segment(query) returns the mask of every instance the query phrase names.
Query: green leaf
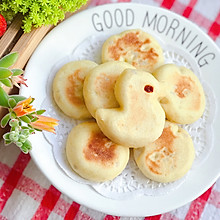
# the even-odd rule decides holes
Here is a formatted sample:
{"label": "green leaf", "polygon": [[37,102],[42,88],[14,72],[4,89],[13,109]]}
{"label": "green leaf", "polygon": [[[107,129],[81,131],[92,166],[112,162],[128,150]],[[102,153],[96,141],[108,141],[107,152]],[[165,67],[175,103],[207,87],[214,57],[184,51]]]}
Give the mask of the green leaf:
{"label": "green leaf", "polygon": [[38,120],[38,118],[37,117],[33,117],[31,120],[31,122],[34,122]]}
{"label": "green leaf", "polygon": [[31,129],[35,129],[29,124],[27,126]]}
{"label": "green leaf", "polygon": [[22,147],[23,143],[18,141],[15,143],[20,149]]}
{"label": "green leaf", "polygon": [[28,145],[27,148],[29,152],[32,148],[32,145]]}
{"label": "green leaf", "polygon": [[7,114],[2,118],[1,123],[1,127],[4,128],[8,123],[11,117],[11,114],[9,113]]}
{"label": "green leaf", "polygon": [[3,137],[4,140],[10,140],[10,136],[9,138],[10,134],[10,132],[8,132],[4,134]]}
{"label": "green leaf", "polygon": [[10,87],[12,87],[12,83],[10,79],[6,78],[4,79],[0,79],[0,83],[1,81],[5,86]]}
{"label": "green leaf", "polygon": [[29,117],[30,121],[31,120],[35,117],[32,115],[32,113],[25,116]]}
{"label": "green leaf", "polygon": [[7,68],[13,65],[16,61],[18,57],[18,53],[16,52],[12,52],[14,53],[11,53],[5,56],[1,59],[0,60],[0,67],[3,67]]}
{"label": "green leaf", "polygon": [[33,103],[35,99],[36,98],[32,98],[31,102],[29,104]]}
{"label": "green leaf", "polygon": [[10,97],[9,96],[8,103],[10,108],[14,108],[15,107],[17,103],[16,103],[15,99],[14,99]]}
{"label": "green leaf", "polygon": [[14,131],[11,131],[9,137],[10,140],[14,142],[18,141],[19,137],[19,133]]}
{"label": "green leaf", "polygon": [[26,126],[22,126],[20,127],[24,130],[21,131],[27,130],[31,129],[30,128]]}
{"label": "green leaf", "polygon": [[21,147],[21,149],[24,153],[28,153],[30,149],[31,150],[32,149],[32,145],[30,141],[28,140],[26,140]]}
{"label": "green leaf", "polygon": [[8,145],[12,143],[12,141],[10,140],[5,140],[5,145]]}
{"label": "green leaf", "polygon": [[13,120],[10,120],[9,125],[12,127],[18,127],[19,125],[19,120],[15,119],[11,119]]}
{"label": "green leaf", "polygon": [[32,148],[32,145],[30,141],[28,140],[26,140],[23,145],[25,147],[29,150]]}
{"label": "green leaf", "polygon": [[[34,134],[37,129],[33,128],[29,123],[28,125],[30,134]],[[40,130],[38,129],[38,131],[42,131]]]}
{"label": "green leaf", "polygon": [[28,154],[29,150],[28,152],[28,149],[22,146],[20,147],[22,148],[20,148],[24,154]]}
{"label": "green leaf", "polygon": [[25,127],[27,128],[22,127],[22,130],[20,134],[24,136],[28,137],[30,133],[29,128]]}
{"label": "green leaf", "polygon": [[4,79],[9,77],[14,73],[12,71],[4,67],[0,67],[0,79]]}
{"label": "green leaf", "polygon": [[17,76],[23,74],[24,71],[21,69],[12,69],[11,72],[12,72],[12,76]]}
{"label": "green leaf", "polygon": [[0,88],[0,106],[5,107],[9,107],[8,102],[8,95],[1,86]]}
{"label": "green leaf", "polygon": [[16,102],[17,103],[26,99],[26,97],[19,95],[10,95],[9,98],[13,98]]}
{"label": "green leaf", "polygon": [[26,123],[30,123],[31,121],[32,120],[28,117],[24,115],[24,116],[19,117],[22,121]]}
{"label": "green leaf", "polygon": [[18,116],[13,112],[11,112],[11,118],[15,118],[14,119]]}
{"label": "green leaf", "polygon": [[22,143],[24,143],[27,139],[28,136],[22,135],[22,133],[19,137],[19,140],[18,141]]}
{"label": "green leaf", "polygon": [[46,110],[40,110],[36,111],[36,114],[39,115],[44,114],[42,113],[46,112]]}
{"label": "green leaf", "polygon": [[35,129],[30,129],[29,132],[30,134],[34,134],[35,133]]}

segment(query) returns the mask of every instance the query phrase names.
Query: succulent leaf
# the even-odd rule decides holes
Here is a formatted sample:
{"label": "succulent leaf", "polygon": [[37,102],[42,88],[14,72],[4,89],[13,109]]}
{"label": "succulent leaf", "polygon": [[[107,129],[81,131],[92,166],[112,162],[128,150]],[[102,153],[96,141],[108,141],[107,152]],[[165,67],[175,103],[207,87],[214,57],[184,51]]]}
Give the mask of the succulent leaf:
{"label": "succulent leaf", "polygon": [[12,71],[4,67],[0,67],[0,79],[4,79],[9,77],[13,74]]}
{"label": "succulent leaf", "polygon": [[10,95],[9,98],[13,98],[16,102],[17,103],[21,101],[26,99],[26,97],[19,95]]}
{"label": "succulent leaf", "polygon": [[27,116],[23,115],[25,116],[19,117],[22,121],[26,123],[30,123],[31,121],[31,119]]}
{"label": "succulent leaf", "polygon": [[7,125],[9,121],[11,116],[9,112],[8,114],[7,114],[2,118],[1,123],[1,127],[3,128]]}
{"label": "succulent leaf", "polygon": [[3,84],[8,87],[12,87],[13,86],[11,80],[7,78],[3,79],[0,79],[0,82]]}
{"label": "succulent leaf", "polygon": [[11,70],[12,72],[12,76],[17,76],[23,74],[24,71],[21,69],[13,69]]}
{"label": "succulent leaf", "polygon": [[1,96],[0,101],[0,106],[5,107],[9,107],[8,103],[8,99],[9,99],[8,95],[2,87],[0,87],[0,98]]}
{"label": "succulent leaf", "polygon": [[40,110],[36,111],[36,114],[38,115],[42,115],[46,110]]}
{"label": "succulent leaf", "polygon": [[1,59],[0,60],[0,67],[4,67],[7,68],[11,66],[15,63],[18,58],[18,53],[16,52],[12,52],[14,53],[11,53],[5,56]]}
{"label": "succulent leaf", "polygon": [[16,103],[15,99],[14,99],[10,97],[9,96],[8,103],[10,108],[14,108],[15,107],[17,103]]}

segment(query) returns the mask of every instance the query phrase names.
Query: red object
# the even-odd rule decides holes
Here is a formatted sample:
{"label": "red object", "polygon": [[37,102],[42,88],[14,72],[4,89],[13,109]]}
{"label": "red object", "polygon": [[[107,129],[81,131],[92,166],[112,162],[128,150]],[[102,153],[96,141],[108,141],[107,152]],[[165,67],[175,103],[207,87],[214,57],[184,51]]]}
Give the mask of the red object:
{"label": "red object", "polygon": [[0,37],[4,34],[7,28],[7,24],[5,19],[0,13]]}
{"label": "red object", "polygon": [[146,85],[144,88],[144,90],[148,93],[152,93],[154,89],[151,85]]}

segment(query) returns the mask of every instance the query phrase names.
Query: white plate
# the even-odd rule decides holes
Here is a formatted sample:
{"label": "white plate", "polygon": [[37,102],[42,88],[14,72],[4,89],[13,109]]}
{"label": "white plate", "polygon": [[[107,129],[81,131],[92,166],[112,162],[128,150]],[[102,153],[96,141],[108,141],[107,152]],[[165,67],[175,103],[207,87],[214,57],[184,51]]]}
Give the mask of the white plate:
{"label": "white plate", "polygon": [[[20,94],[27,96],[31,96],[35,98],[34,106],[39,109],[43,101],[46,97],[47,81],[49,75],[52,67],[64,57],[72,53],[73,49],[77,47],[82,41],[92,35],[104,34],[108,35],[118,33],[128,29],[140,28],[166,42],[167,44],[174,45],[179,48],[191,58],[197,65],[200,70],[203,80],[209,83],[214,92],[216,105],[219,107],[220,88],[218,81],[220,65],[220,52],[214,42],[195,25],[184,18],[164,9],[138,4],[124,3],[101,6],[86,10],[75,15],[63,22],[55,28],[45,37],[36,50],[27,65],[25,75],[28,80],[28,88],[22,86]],[[206,161],[196,168],[192,170],[184,183],[177,189],[165,195],[155,196],[140,196],[136,198],[125,200],[114,200],[102,196],[89,186],[84,184],[77,183],[68,177],[57,164],[53,156],[51,145],[47,142],[42,133],[34,134],[30,139],[33,144],[33,148],[31,152],[31,156],[34,160],[40,169],[56,188],[77,202],[93,209],[113,215],[124,216],[149,216],[163,213],[179,207],[195,199],[208,189],[216,180],[219,176],[220,172],[220,162],[219,158],[220,152],[220,116],[217,111],[215,120],[213,124],[214,140],[214,146]]]}

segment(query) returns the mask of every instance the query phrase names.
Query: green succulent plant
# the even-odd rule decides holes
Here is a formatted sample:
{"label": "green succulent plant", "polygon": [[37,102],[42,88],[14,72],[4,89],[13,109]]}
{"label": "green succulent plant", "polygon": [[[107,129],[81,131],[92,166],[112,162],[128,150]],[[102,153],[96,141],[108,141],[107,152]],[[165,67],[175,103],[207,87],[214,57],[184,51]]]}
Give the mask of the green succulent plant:
{"label": "green succulent plant", "polygon": [[31,150],[32,146],[31,142],[28,139],[30,135],[35,133],[35,131],[40,131],[44,130],[55,133],[54,127],[59,124],[57,120],[49,117],[41,116],[46,110],[36,110],[31,104],[35,99],[30,97],[29,98],[19,95],[8,95],[4,88],[7,87],[11,87],[15,86],[20,87],[19,83],[27,86],[23,77],[23,70],[19,69],[12,69],[10,68],[16,61],[18,57],[18,52],[14,52],[7,55],[0,59],[0,106],[8,109],[8,113],[0,120],[0,125],[3,129],[6,125],[10,125],[10,131],[4,134],[3,137],[6,145],[13,143],[17,145],[21,150],[22,152],[27,153]]}
{"label": "green succulent plant", "polygon": [[30,32],[33,26],[37,28],[43,25],[48,25],[52,24],[55,25],[61,20],[63,20],[66,12],[74,12],[82,6],[87,3],[88,0],[2,0],[0,6],[0,12],[7,20],[11,20],[13,16],[14,16],[18,13],[22,13],[24,15],[23,24],[22,29],[23,27],[24,32]]}

